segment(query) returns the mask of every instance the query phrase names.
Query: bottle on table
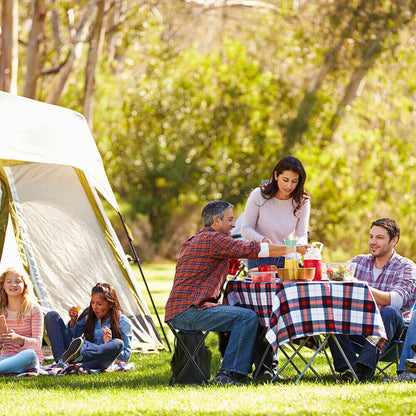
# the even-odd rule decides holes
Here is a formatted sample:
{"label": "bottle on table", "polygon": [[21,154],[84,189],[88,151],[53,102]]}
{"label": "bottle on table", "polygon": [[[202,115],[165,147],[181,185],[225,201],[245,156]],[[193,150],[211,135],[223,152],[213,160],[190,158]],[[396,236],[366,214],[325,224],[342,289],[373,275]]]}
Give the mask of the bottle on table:
{"label": "bottle on table", "polygon": [[286,247],[285,256],[285,268],[289,268],[291,269],[298,268],[298,261],[297,257],[296,248],[297,239],[290,239],[286,240],[285,238],[285,249]]}

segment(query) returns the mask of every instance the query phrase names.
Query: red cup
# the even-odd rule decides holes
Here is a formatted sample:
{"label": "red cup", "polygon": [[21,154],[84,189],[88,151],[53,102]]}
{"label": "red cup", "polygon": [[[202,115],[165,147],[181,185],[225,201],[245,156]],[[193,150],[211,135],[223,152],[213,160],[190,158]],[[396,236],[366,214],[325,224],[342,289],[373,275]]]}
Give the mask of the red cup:
{"label": "red cup", "polygon": [[228,274],[233,275],[233,276],[237,274],[240,268],[241,264],[240,260],[236,259],[229,259]]}

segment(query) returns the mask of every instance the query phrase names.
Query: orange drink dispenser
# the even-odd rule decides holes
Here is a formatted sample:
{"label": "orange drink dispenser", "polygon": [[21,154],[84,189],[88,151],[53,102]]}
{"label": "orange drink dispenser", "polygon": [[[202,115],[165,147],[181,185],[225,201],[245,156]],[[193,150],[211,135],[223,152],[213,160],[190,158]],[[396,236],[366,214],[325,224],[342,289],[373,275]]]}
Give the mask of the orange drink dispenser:
{"label": "orange drink dispenser", "polygon": [[296,247],[297,239],[285,239],[285,245],[286,249],[285,256],[285,268],[293,269],[294,268],[298,268],[298,262],[297,258]]}

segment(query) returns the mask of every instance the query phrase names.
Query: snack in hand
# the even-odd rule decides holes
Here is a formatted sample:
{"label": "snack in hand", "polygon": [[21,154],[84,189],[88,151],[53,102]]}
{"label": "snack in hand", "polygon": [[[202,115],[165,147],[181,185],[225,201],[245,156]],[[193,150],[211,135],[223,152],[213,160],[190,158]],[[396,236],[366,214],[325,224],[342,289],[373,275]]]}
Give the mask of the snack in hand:
{"label": "snack in hand", "polygon": [[2,335],[8,332],[8,327],[6,322],[5,317],[4,315],[0,315],[0,335]]}

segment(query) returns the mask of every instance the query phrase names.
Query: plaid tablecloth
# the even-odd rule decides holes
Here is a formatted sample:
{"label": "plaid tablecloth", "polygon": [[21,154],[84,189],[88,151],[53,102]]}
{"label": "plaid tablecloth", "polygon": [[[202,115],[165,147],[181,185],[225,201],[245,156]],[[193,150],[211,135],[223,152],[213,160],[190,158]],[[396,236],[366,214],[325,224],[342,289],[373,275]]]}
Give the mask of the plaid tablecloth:
{"label": "plaid tablecloth", "polygon": [[258,283],[252,283],[247,281],[237,280],[232,280],[227,283],[224,294],[223,303],[232,306],[240,306],[248,308],[257,313],[261,325],[268,327],[270,322],[273,300],[276,294],[282,288],[282,284],[260,282]]}
{"label": "plaid tablecloth", "polygon": [[258,314],[260,323],[268,328],[266,338],[275,350],[283,343],[307,336],[334,333],[363,335],[380,348],[386,343],[386,335],[381,316],[367,284],[363,282],[327,282],[275,283],[254,283],[236,280],[227,282],[224,295],[224,303],[246,307],[252,309]]}

